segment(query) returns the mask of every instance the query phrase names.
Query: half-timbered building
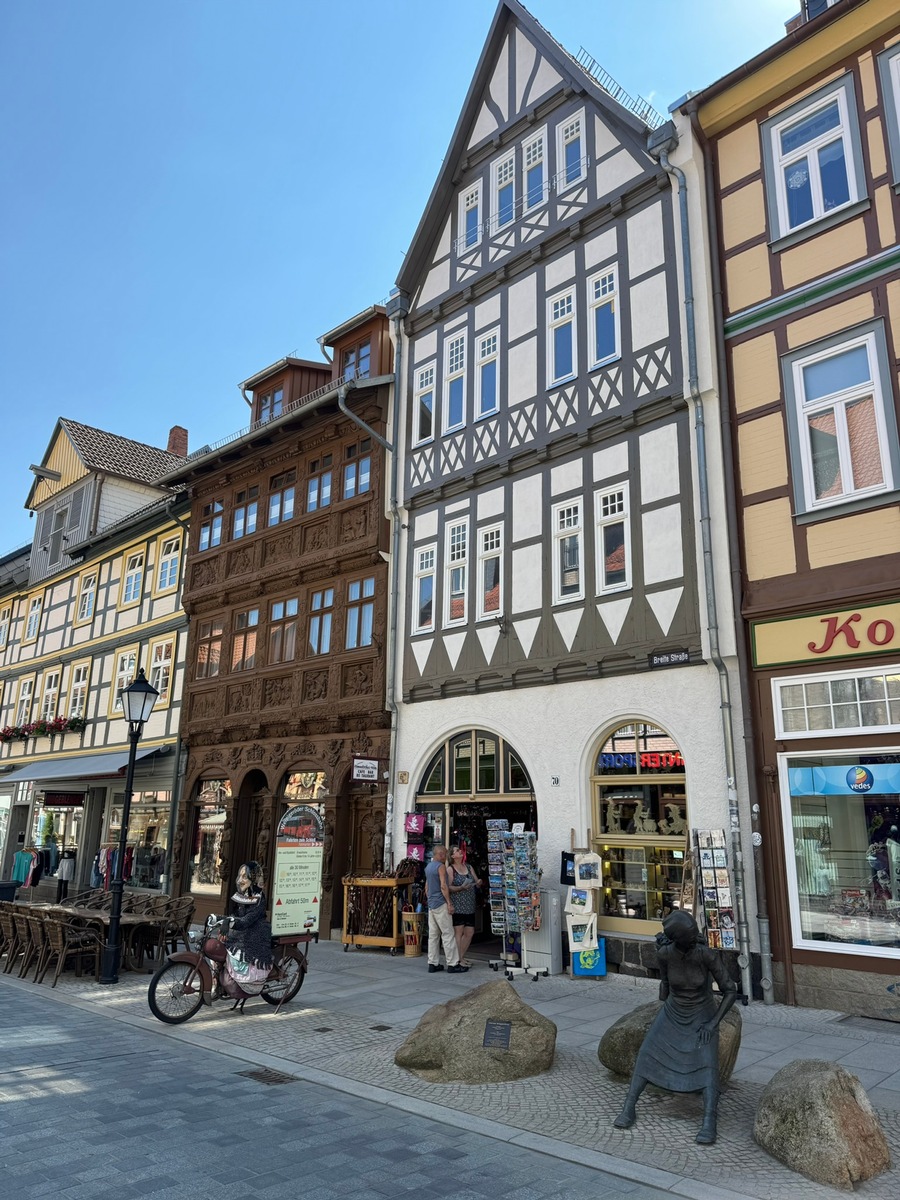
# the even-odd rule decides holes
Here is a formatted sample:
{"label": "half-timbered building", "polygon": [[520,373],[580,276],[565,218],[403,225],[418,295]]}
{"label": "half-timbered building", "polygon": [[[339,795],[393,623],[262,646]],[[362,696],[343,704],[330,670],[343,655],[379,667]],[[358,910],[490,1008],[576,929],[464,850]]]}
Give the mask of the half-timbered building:
{"label": "half-timbered building", "polygon": [[143,670],[160,695],[139,743],[123,870],[126,886],[159,890],[167,884],[171,810],[178,781],[178,731],[187,630],[180,598],[187,506],[172,489],[158,485],[158,477],[184,459],[188,434],[176,426],[165,451],[67,419],[59,420],[25,503],[36,517],[33,544],[0,565],[0,671],[3,691],[0,712],[0,784],[9,808],[1,874],[9,879],[16,852],[31,848],[41,851],[50,884],[42,883],[45,893],[53,894],[60,855],[76,855],[71,888],[99,881],[111,865],[105,851],[119,844],[129,739],[118,692]]}
{"label": "half-timbered building", "polygon": [[325,936],[342,922],[342,875],[383,865],[386,787],[380,770],[376,782],[353,782],[353,757],[379,760],[387,771],[390,722],[385,709],[385,644],[389,542],[384,506],[384,432],[392,383],[393,349],[383,308],[372,307],[319,339],[334,357],[323,363],[288,356],[255,374],[240,385],[251,407],[250,427],[202,448],[166,477],[167,484],[190,487],[193,523],[183,602],[190,616],[190,647],[182,735],[188,754],[184,795],[175,835],[175,871],[178,888],[193,893],[199,914],[222,908],[240,862],[255,858],[269,875],[274,861],[274,830],[287,807],[300,801],[321,805],[325,843],[319,928]]}
{"label": "half-timbered building", "polygon": [[718,253],[720,320],[741,539],[741,585],[756,736],[755,764],[777,996],[796,1003],[895,1017],[899,1009],[890,994],[900,955],[900,662],[900,539],[898,413],[900,115],[900,19],[892,0],[826,4],[809,0],[787,38],[681,105],[680,127],[688,138],[692,125],[716,190],[712,238]]}
{"label": "half-timbered building", "polygon": [[698,466],[695,448],[697,411],[717,430],[716,399],[708,354],[692,408],[682,340],[678,226],[670,177],[650,148],[660,120],[644,102],[630,101],[586,53],[573,58],[514,0],[500,3],[444,162],[397,282],[411,306],[406,322],[404,452],[405,572],[399,653],[402,694],[396,784],[395,858],[407,853],[404,814],[426,813],[426,843],[463,839],[482,872],[486,871],[485,819],[499,816],[537,831],[546,879],[558,877],[561,850],[589,846],[602,854],[604,877],[599,918],[611,962],[646,970],[661,916],[678,902],[688,826],[735,828],[738,811],[734,764],[724,748],[722,674],[730,681],[734,653],[726,567],[720,581],[723,645],[710,644],[707,582],[701,563],[700,506],[713,494],[713,541],[724,546],[720,460],[713,440],[710,465]]}

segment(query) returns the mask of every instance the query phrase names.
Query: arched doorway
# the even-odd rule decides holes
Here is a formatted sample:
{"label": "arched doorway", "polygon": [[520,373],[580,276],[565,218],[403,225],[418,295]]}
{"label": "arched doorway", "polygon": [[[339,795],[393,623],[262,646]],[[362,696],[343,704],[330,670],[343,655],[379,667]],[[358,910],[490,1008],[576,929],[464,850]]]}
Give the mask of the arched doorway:
{"label": "arched doorway", "polygon": [[231,781],[220,773],[214,773],[197,781],[186,820],[187,834],[182,891],[192,894],[195,904],[195,919],[203,921],[210,912],[222,912],[223,882],[227,878],[232,832],[233,797]]}

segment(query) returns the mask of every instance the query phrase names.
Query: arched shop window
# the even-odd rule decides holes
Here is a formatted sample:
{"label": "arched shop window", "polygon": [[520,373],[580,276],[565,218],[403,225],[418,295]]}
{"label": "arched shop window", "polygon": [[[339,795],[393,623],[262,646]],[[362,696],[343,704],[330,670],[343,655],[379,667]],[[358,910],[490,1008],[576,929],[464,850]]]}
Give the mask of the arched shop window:
{"label": "arched shop window", "polygon": [[615,729],[604,741],[596,760],[593,778],[593,849],[601,856],[603,865],[598,926],[612,932],[657,933],[663,917],[679,906],[689,831],[684,760],[675,741],[665,730],[646,722],[630,722]]}
{"label": "arched shop window", "polygon": [[435,845],[464,844],[477,870],[484,871],[487,865],[486,819],[506,818],[511,825],[522,824],[524,829],[537,832],[537,809],[530,777],[521,756],[497,734],[479,729],[467,729],[452,736],[435,752],[422,774],[416,796],[416,813],[424,817],[424,829],[407,830],[406,856],[427,861]]}

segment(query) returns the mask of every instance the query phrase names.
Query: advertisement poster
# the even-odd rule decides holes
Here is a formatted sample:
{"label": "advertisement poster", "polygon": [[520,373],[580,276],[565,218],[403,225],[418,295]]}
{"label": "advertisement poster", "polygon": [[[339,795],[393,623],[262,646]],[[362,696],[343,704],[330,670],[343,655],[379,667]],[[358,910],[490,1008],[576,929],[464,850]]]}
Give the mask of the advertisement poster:
{"label": "advertisement poster", "polygon": [[272,895],[272,930],[274,937],[318,932],[321,901],[321,882],[323,855],[323,818],[317,806],[297,805],[287,810],[279,823],[276,836],[276,851]]}

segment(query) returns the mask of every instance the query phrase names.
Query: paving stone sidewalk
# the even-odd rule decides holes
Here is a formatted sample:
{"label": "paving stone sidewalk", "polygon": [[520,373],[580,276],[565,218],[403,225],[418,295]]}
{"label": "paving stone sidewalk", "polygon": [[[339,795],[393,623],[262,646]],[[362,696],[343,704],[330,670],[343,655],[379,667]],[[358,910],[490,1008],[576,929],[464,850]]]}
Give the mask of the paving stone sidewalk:
{"label": "paving stone sidewalk", "polygon": [[[393,1066],[393,1052],[427,1008],[480,983],[499,978],[482,961],[465,975],[427,974],[425,959],[391,958],[383,951],[350,949],[328,942],[312,947],[307,981],[295,1001],[277,1014],[260,1002],[248,1002],[243,1017],[219,1005],[175,1029],[156,1023],[146,1005],[147,976],[125,975],[114,989],[64,975],[55,991],[43,986],[40,994],[180,1039],[293,1072],[303,1078],[526,1146],[620,1174],[622,1178],[703,1200],[751,1197],[761,1200],[801,1200],[846,1194],[812,1184],[773,1161],[752,1140],[752,1121],[763,1086],[780,1067],[798,1058],[823,1058],[840,1062],[860,1078],[875,1106],[890,1145],[900,1145],[900,1024],[844,1018],[841,1013],[754,1004],[740,1010],[745,1023],[736,1073],[720,1101],[719,1140],[715,1147],[698,1148],[693,1140],[701,1118],[700,1097],[644,1093],[635,1127],[625,1132],[611,1128],[626,1089],[600,1066],[595,1053],[600,1037],[615,1019],[656,995],[655,983],[621,975],[593,981],[564,976],[536,981],[518,978],[514,985],[526,1001],[556,1022],[559,1030],[555,1066],[546,1075],[505,1085],[429,1084]],[[900,1168],[857,1188],[857,1195],[900,1200]],[[2,976],[0,987],[34,989],[36,985]]]}

